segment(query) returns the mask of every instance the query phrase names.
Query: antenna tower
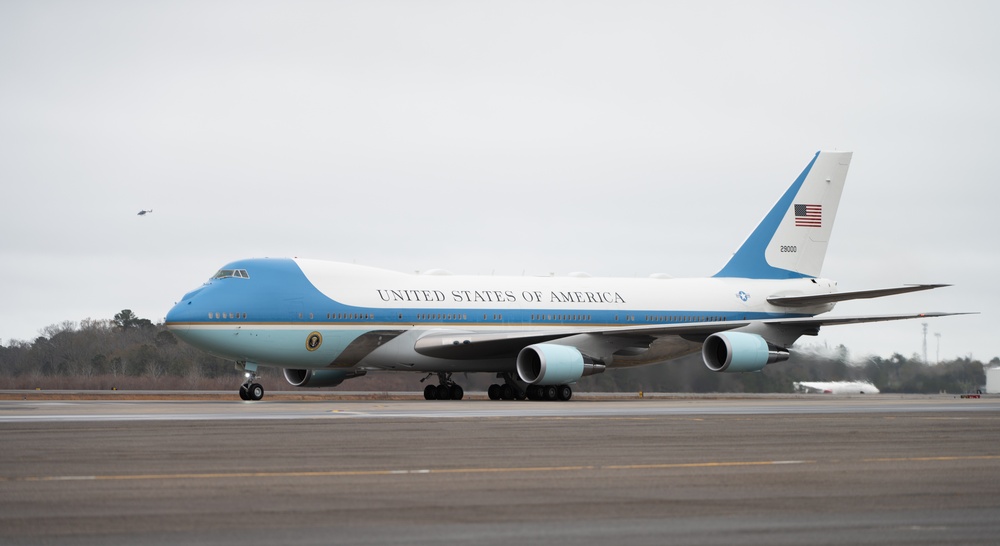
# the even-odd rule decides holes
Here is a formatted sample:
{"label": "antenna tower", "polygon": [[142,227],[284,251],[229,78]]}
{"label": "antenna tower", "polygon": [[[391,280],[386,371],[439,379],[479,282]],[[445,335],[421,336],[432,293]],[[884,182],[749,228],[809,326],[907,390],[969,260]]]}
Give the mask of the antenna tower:
{"label": "antenna tower", "polygon": [[928,323],[922,323],[923,329],[923,361],[926,365],[928,363],[927,354],[927,337]]}

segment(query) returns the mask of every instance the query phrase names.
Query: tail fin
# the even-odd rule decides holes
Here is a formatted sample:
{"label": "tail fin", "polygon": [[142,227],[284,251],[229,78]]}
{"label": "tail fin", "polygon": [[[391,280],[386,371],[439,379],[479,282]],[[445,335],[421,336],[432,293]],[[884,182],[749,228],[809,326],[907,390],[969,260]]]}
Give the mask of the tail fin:
{"label": "tail fin", "polygon": [[821,271],[852,153],[820,151],[812,160],[723,268],[714,277],[730,277],[776,279],[818,277]]}

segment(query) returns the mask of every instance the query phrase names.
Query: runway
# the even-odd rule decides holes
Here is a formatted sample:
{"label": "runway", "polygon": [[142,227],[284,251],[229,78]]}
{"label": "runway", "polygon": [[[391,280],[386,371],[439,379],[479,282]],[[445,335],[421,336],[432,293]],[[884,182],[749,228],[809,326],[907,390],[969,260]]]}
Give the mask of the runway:
{"label": "runway", "polygon": [[463,544],[467,543],[634,544],[994,544],[1000,531],[1000,399],[886,396],[848,397],[694,397],[665,399],[552,402],[303,401],[0,401],[0,544]]}

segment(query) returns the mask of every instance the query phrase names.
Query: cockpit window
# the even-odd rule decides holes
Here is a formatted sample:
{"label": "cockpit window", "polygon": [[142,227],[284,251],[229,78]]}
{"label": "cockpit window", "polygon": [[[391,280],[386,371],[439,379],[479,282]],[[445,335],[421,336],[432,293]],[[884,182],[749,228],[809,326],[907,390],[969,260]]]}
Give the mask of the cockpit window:
{"label": "cockpit window", "polygon": [[211,279],[236,278],[240,278],[249,279],[249,276],[246,270],[240,269],[220,269]]}

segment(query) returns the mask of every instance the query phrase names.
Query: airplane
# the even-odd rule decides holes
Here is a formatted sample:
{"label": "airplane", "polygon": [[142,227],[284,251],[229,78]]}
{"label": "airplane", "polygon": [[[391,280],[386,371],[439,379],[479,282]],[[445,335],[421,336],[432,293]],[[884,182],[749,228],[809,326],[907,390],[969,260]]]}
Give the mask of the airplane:
{"label": "airplane", "polygon": [[879,389],[869,382],[861,381],[838,381],[834,382],[794,382],[794,391],[812,394],[818,393],[825,394],[880,394]]}
{"label": "airplane", "polygon": [[946,316],[963,313],[933,313],[823,317],[837,302],[927,290],[949,285],[923,284],[840,292],[836,282],[820,276],[852,153],[821,150],[813,158],[720,271],[708,278],[600,278],[583,275],[535,277],[467,276],[436,270],[417,275],[352,264],[295,258],[244,259],[224,265],[206,284],[184,295],[166,316],[165,326],[185,343],[233,362],[246,378],[238,391],[243,400],[260,400],[265,392],[257,380],[260,367],[280,367],[287,382],[296,387],[331,387],[373,371],[411,371],[438,377],[438,383],[425,386],[424,397],[429,400],[463,399],[465,390],[451,378],[456,373],[489,373],[501,380],[487,389],[491,400],[570,400],[573,384],[583,377],[612,369],[660,363],[700,351],[705,365],[713,372],[755,372],[789,357],[789,347],[802,335],[816,336],[824,326]]}

